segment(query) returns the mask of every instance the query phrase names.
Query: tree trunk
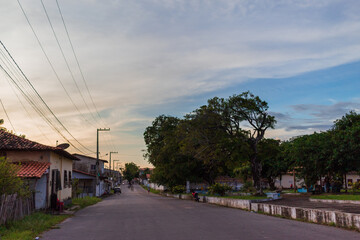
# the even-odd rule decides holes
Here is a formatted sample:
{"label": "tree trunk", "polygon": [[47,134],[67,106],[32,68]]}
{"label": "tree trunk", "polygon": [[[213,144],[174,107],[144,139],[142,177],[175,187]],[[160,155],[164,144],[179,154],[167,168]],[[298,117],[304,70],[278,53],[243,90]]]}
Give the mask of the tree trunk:
{"label": "tree trunk", "polygon": [[262,189],[261,186],[261,171],[262,169],[261,164],[258,160],[257,158],[257,154],[253,156],[251,160],[252,176],[253,176],[254,186],[256,189],[256,194],[259,195],[263,195]]}

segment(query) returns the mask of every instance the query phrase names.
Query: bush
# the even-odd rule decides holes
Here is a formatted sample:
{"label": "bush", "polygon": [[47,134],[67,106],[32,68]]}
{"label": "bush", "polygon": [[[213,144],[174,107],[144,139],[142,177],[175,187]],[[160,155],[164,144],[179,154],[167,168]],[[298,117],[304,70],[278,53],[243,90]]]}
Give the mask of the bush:
{"label": "bush", "polygon": [[175,194],[180,194],[185,192],[186,190],[185,186],[181,185],[176,185],[178,186],[172,187],[171,192]]}
{"label": "bush", "polygon": [[356,182],[352,184],[352,192],[354,193],[358,191],[359,189],[360,191],[360,183],[358,182]]}
{"label": "bush", "polygon": [[226,192],[232,190],[232,187],[225,184],[216,183],[214,184],[213,185],[209,187],[209,192],[211,195],[215,195],[217,194],[221,196],[224,196]]}
{"label": "bush", "polygon": [[252,182],[250,181],[246,181],[241,188],[240,191],[243,192],[251,193],[256,191],[256,190],[253,186]]}

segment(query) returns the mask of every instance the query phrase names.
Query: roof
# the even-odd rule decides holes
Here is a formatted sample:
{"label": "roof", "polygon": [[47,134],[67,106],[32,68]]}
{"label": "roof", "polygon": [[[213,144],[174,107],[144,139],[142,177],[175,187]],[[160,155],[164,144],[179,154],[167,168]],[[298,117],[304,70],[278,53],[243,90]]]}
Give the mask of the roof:
{"label": "roof", "polygon": [[80,160],[74,156],[61,148],[44,145],[15,135],[6,131],[7,130],[0,129],[0,150],[7,151],[51,151],[57,153],[57,154],[72,160]]}
{"label": "roof", "polygon": [[[92,157],[84,155],[83,155],[76,153],[72,155],[78,158],[81,157],[90,159],[95,160],[97,160],[97,158]],[[99,159],[99,161],[102,161],[108,163],[108,161],[107,160]]]}
{"label": "roof", "polygon": [[91,176],[96,177],[96,175],[92,174],[82,171],[74,169],[73,168],[73,172],[81,173],[82,174]]}
{"label": "roof", "polygon": [[42,176],[48,168],[49,168],[50,164],[49,162],[41,162],[30,161],[26,162],[16,163],[19,169],[17,173],[18,178],[19,177],[26,178],[33,178],[33,177],[37,178],[41,178]]}

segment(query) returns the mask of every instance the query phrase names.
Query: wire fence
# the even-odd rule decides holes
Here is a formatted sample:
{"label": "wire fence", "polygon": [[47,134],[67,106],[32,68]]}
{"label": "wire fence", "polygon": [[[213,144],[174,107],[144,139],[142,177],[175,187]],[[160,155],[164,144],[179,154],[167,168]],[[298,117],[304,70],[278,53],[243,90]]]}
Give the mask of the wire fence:
{"label": "wire fence", "polygon": [[26,215],[30,215],[35,210],[34,201],[34,196],[32,195],[28,198],[23,198],[19,197],[16,193],[11,195],[2,195],[0,198],[0,225],[2,225],[9,221],[18,220],[19,220],[25,217]]}

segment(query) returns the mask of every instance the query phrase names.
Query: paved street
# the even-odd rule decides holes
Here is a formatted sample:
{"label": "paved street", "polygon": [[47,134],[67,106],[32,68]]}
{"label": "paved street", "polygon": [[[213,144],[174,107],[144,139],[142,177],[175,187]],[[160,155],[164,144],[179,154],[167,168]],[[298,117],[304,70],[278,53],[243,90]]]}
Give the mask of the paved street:
{"label": "paved street", "polygon": [[60,229],[55,229],[45,233],[41,239],[54,240],[86,240],[119,239],[123,240],[134,239],[174,240],[183,239],[226,240],[239,239],[243,240],[258,239],[303,239],[329,240],[334,239],[360,239],[360,233],[336,228],[273,217],[240,210],[183,200],[168,198],[148,193],[139,186],[135,186],[135,190],[131,191],[123,186],[123,194],[110,197],[95,205],[79,211],[72,217],[60,224]]}

